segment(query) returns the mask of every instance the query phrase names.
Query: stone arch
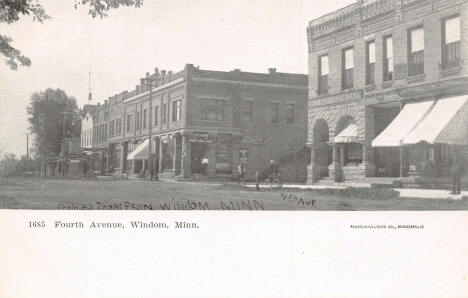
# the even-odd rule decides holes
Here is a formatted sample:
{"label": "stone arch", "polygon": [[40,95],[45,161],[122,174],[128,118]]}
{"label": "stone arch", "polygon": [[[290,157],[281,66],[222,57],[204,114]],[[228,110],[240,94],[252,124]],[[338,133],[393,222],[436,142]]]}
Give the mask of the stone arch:
{"label": "stone arch", "polygon": [[313,143],[328,142],[329,140],[329,128],[328,124],[326,120],[322,118],[316,120],[313,129]]}

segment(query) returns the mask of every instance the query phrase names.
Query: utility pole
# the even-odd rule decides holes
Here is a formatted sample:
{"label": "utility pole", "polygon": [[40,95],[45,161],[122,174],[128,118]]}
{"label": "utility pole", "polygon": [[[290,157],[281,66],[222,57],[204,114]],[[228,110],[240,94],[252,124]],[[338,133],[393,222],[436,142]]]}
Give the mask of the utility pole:
{"label": "utility pole", "polygon": [[146,75],[145,82],[149,89],[149,135],[148,140],[149,138],[148,151],[148,161],[149,171],[148,180],[152,181],[153,175],[153,168],[152,147],[152,83],[154,79],[148,74]]}

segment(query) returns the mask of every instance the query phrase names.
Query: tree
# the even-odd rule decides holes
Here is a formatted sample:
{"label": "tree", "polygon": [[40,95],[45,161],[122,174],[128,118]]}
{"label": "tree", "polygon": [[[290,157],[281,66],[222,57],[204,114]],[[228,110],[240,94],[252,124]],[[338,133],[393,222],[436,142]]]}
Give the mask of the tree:
{"label": "tree", "polygon": [[39,92],[33,93],[30,100],[30,104],[27,108],[28,120],[30,124],[30,130],[35,136],[34,144],[36,154],[40,157],[45,157],[58,154],[61,148],[61,143],[64,139],[63,130],[63,126],[65,122],[65,137],[80,136],[81,126],[80,112],[77,107],[76,100],[74,97],[69,97],[63,90],[59,89],[54,90],[49,88],[43,92]]}
{"label": "tree", "polygon": [[[21,16],[27,15],[32,16],[34,21],[42,22],[51,18],[46,13],[43,7],[39,2],[39,0],[0,0],[0,23],[10,24],[19,20]],[[88,13],[94,18],[98,16],[101,18],[107,17],[107,12],[113,9],[117,9],[121,7],[133,7],[138,8],[143,4],[143,0],[74,0],[74,6],[76,10],[80,6],[88,6],[89,8]],[[22,54],[20,50],[14,48],[11,44],[13,40],[10,37],[0,34],[0,53],[6,58],[5,62],[12,70],[16,70],[19,64],[23,66],[31,66],[31,60]]]}

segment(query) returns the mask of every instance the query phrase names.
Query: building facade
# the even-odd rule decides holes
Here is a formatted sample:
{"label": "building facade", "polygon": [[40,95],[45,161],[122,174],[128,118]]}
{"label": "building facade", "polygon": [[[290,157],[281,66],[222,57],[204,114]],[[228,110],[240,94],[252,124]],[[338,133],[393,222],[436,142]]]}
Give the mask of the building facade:
{"label": "building facade", "polygon": [[[151,74],[147,74],[132,91],[125,91],[112,97],[99,107],[94,125],[95,147],[105,148],[105,172],[132,177],[143,177],[147,174],[149,162],[153,162],[153,168],[163,177],[177,179],[214,179],[233,180],[242,171],[246,179],[253,180],[257,171],[261,174],[269,167],[271,159],[280,162],[284,181],[305,181],[307,174],[307,161],[310,155],[305,145],[307,137],[307,75],[281,73],[269,68],[269,73],[253,73],[236,70],[228,72],[203,70],[188,63],[183,70],[176,73],[156,70]],[[148,140],[150,124],[152,129],[151,159],[148,158],[150,145]],[[148,81],[153,82],[150,93]]]}
{"label": "building facade", "polygon": [[308,168],[308,183],[328,178],[337,181],[362,179],[367,176],[405,177],[430,180],[449,176],[453,153],[458,150],[467,159],[468,110],[466,101],[468,90],[468,0],[371,0],[360,1],[310,22],[307,29],[309,60],[308,143],[311,149],[311,163]]}

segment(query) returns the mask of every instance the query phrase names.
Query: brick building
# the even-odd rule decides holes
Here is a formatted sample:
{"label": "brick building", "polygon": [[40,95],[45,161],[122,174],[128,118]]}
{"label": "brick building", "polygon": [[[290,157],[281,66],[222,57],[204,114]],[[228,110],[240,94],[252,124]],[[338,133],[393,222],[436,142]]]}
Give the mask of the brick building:
{"label": "brick building", "polygon": [[[306,165],[310,155],[305,145],[307,136],[307,75],[281,73],[269,68],[269,73],[253,73],[236,70],[229,72],[202,70],[188,63],[183,70],[176,73],[156,70],[151,74],[147,74],[132,91],[125,91],[112,97],[99,107],[94,127],[95,146],[106,149],[107,155],[105,162],[106,172],[119,176],[125,174],[131,177],[143,177],[148,169],[149,126],[151,125],[153,140],[152,147],[154,167],[162,177],[178,179],[222,179],[229,180],[237,178],[239,165],[243,165],[246,179],[254,180],[256,171],[262,172],[269,167],[270,160],[278,161],[281,165],[283,178],[288,181],[305,181],[307,173]],[[151,99],[151,107],[149,102],[150,93],[147,82],[152,80]]]}
{"label": "brick building", "polygon": [[405,181],[421,183],[449,177],[453,153],[456,149],[464,154],[467,161],[468,109],[467,105],[468,83],[468,0],[370,0],[360,1],[310,22],[307,29],[309,60],[308,142],[311,149],[311,164],[308,169],[308,181],[313,182],[326,177],[337,181],[361,179],[366,176],[410,177]]}

